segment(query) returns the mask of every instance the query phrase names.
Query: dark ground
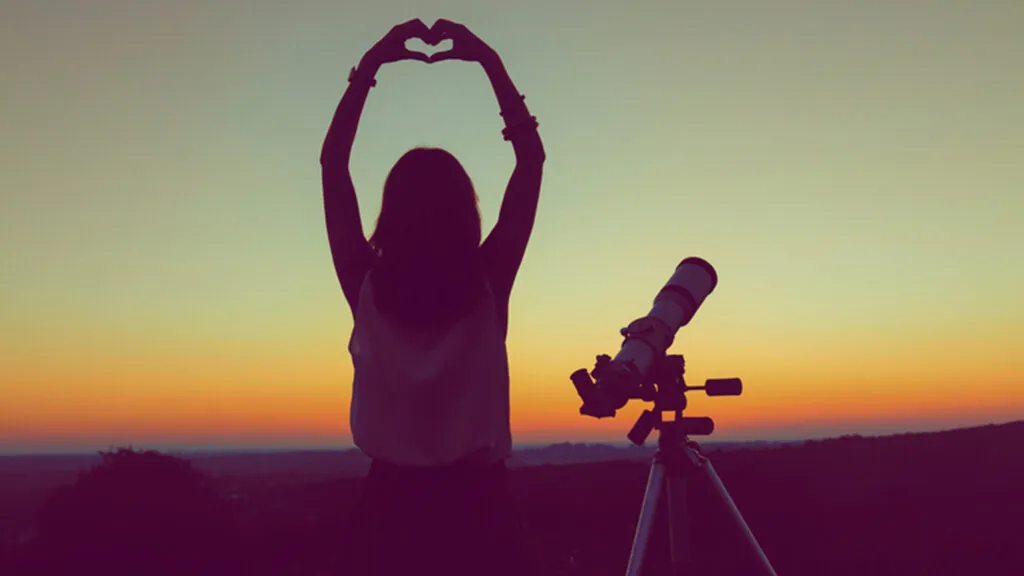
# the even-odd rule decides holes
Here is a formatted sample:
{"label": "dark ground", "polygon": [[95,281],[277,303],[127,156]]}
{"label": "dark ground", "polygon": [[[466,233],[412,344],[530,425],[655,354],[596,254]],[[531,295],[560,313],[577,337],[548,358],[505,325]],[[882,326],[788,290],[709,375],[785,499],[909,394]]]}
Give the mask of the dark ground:
{"label": "dark ground", "polygon": [[[779,575],[1024,574],[1024,441],[1024,422],[953,431],[874,438],[851,437],[786,446],[710,452],[714,466]],[[544,574],[624,574],[649,468],[646,462],[611,462],[520,468],[511,473],[516,497]],[[241,474],[215,478],[220,493],[235,503],[246,575],[334,574],[344,554],[346,522],[362,486],[362,478],[323,479]],[[32,513],[52,489],[10,472],[0,478],[0,574],[18,575],[17,560],[30,565],[29,547],[15,544],[20,536],[30,533]],[[708,498],[696,492],[693,499],[694,544],[701,566],[721,568],[717,573],[742,573],[731,563],[742,555],[725,536],[724,514],[707,506]],[[663,573],[668,557],[663,517],[649,554],[651,574]],[[73,483],[76,475],[68,471],[65,483]]]}

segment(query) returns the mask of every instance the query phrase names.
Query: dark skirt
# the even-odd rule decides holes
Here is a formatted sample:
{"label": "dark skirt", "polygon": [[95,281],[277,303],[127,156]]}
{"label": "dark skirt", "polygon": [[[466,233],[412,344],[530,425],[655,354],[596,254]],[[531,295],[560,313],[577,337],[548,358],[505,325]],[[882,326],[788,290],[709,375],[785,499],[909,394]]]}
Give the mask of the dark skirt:
{"label": "dark skirt", "polygon": [[533,573],[519,514],[509,484],[508,471],[504,462],[490,464],[466,463],[434,468],[401,467],[374,460],[352,519],[349,544],[350,570],[354,576],[384,576],[414,574],[482,574],[520,576]]}

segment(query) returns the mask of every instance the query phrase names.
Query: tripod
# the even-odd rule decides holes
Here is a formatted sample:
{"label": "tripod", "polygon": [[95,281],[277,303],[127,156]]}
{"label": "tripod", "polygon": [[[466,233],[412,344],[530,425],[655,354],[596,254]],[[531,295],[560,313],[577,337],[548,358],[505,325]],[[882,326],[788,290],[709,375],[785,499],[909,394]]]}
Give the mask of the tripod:
{"label": "tripod", "polygon": [[[744,562],[741,574],[761,574],[775,576],[775,572],[709,460],[701,453],[699,445],[688,438],[692,435],[711,435],[715,424],[709,417],[683,417],[686,404],[685,391],[704,390],[708,396],[738,395],[743,391],[740,379],[709,379],[702,387],[688,387],[684,380],[685,362],[682,355],[663,356],[654,362],[649,380],[631,393],[631,397],[654,402],[654,411],[645,409],[627,436],[632,443],[642,445],[652,430],[658,429],[658,449],[653,458],[627,568],[627,576],[640,576],[652,533],[660,499],[667,496],[671,573],[675,576],[692,573],[694,566],[688,518],[688,492],[701,490],[723,510],[733,538],[742,541],[741,555],[732,554],[732,559]],[[571,377],[581,395],[593,384],[586,370],[579,370]],[[599,355],[595,374],[607,368],[610,358]],[[675,416],[670,420],[663,419],[665,412]],[[580,412],[587,413],[586,404]]]}

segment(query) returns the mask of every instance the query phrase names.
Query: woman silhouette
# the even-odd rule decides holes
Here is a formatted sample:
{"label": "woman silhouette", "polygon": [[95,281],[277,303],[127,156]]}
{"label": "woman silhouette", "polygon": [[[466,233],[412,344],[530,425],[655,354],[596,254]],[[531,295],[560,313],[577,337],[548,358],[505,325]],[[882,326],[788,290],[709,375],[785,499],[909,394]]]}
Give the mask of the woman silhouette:
{"label": "woman silhouette", "polygon": [[[362,499],[356,511],[349,549],[354,552],[352,569],[359,574],[521,574],[527,571],[522,534],[508,482],[505,461],[510,454],[509,381],[506,341],[510,293],[534,224],[545,153],[533,118],[495,51],[462,25],[439,19],[431,29],[417,19],[397,26],[367,52],[349,76],[349,86],[339,104],[325,140],[321,158],[326,223],[335,270],[355,320],[349,348],[355,366],[350,421],[354,443],[372,459]],[[490,80],[506,125],[502,133],[515,152],[516,165],[508,183],[497,223],[482,244],[477,197],[468,174],[450,153],[437,148],[416,148],[403,155],[391,169],[384,186],[381,210],[371,239],[365,238],[349,168],[350,153],[363,105],[380,65],[406,59],[434,62],[452,59],[480,63]],[[431,45],[450,38],[453,48],[430,57],[404,48],[409,38],[420,38]]]}

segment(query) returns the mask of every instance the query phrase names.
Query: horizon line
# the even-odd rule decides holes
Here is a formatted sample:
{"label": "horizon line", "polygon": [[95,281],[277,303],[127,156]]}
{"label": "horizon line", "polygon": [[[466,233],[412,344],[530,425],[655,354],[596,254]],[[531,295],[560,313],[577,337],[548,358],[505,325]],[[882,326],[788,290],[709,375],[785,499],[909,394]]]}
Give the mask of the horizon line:
{"label": "horizon line", "polygon": [[[350,443],[334,446],[296,446],[292,447],[252,446],[187,446],[166,444],[138,445],[129,442],[101,448],[74,450],[61,450],[11,451],[0,449],[0,458],[39,456],[53,457],[92,456],[104,452],[125,448],[140,450],[152,450],[164,453],[184,455],[212,455],[279,454],[339,452],[359,451],[358,447]],[[1019,423],[1024,423],[1024,419],[1019,419],[932,429],[905,430],[901,432],[885,431],[846,433],[820,436],[813,435],[782,439],[732,439],[718,440],[708,437],[699,443],[707,445],[766,444],[791,444],[851,437],[886,437],[913,434],[930,434],[974,429]],[[562,445],[585,446],[601,446],[639,449],[656,447],[653,442],[638,446],[628,441],[565,441],[549,441],[513,442],[513,451],[543,448]]]}

